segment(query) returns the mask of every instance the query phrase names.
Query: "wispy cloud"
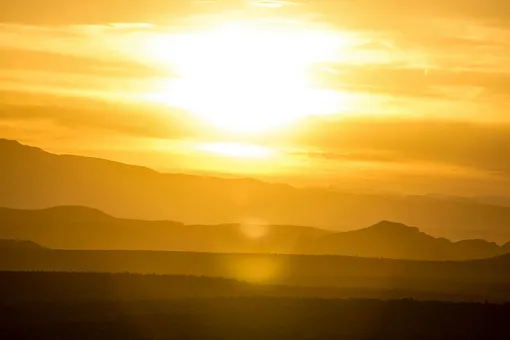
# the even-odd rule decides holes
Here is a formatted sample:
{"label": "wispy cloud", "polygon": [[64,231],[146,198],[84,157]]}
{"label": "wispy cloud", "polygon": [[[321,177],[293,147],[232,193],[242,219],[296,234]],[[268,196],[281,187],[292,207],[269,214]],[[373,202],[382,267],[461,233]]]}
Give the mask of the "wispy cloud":
{"label": "wispy cloud", "polygon": [[[388,172],[398,173],[402,180],[407,174],[432,179],[438,176],[503,181],[510,177],[510,119],[508,115],[510,79],[510,2],[506,0],[432,0],[415,2],[406,0],[331,1],[325,0],[268,1],[201,1],[163,0],[107,1],[19,0],[10,2],[0,10],[0,91],[0,135],[42,144],[51,140],[65,140],[68,145],[105,140],[105,131],[112,143],[146,139],[229,139],[227,135],[203,130],[187,113],[150,103],[141,104],[137,94],[156,90],[158,84],[174,76],[171,65],[163,66],[146,57],[146,41],[188,32],[190,28],[231,18],[270,21],[283,25],[317,25],[343,37],[346,42],[336,60],[314,66],[310,73],[312,80],[320,86],[346,94],[342,113],[322,121],[305,121],[292,132],[269,133],[263,137],[231,136],[235,140],[259,143],[288,150],[290,157],[312,159],[312,163],[333,173],[351,168],[353,177],[356,169],[364,167],[367,178]],[[163,50],[170,54],[173,46],[164,46]],[[477,188],[484,185],[470,182],[471,188]]]}

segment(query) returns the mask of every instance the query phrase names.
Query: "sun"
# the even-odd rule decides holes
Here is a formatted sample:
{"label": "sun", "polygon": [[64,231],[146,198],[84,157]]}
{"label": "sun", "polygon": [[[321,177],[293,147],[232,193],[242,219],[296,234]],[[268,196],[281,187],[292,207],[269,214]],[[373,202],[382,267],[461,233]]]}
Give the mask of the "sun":
{"label": "sun", "polygon": [[175,77],[168,79],[154,97],[167,104],[186,110],[203,121],[219,129],[236,132],[259,132],[278,128],[309,115],[334,113],[341,104],[341,97],[337,92],[321,88],[312,82],[309,77],[310,69],[316,64],[333,59],[338,45],[338,36],[326,31],[282,26],[263,26],[248,22],[238,22],[226,24],[207,31],[160,37],[152,40],[145,50],[153,59],[168,65],[175,73]]}

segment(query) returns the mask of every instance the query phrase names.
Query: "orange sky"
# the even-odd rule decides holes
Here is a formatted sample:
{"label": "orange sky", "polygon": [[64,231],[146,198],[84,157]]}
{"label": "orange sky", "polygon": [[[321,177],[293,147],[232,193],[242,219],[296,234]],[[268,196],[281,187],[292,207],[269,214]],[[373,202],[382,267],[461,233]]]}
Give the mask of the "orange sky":
{"label": "orange sky", "polygon": [[175,172],[209,172],[267,177],[299,183],[332,185],[351,190],[510,195],[510,97],[510,3],[506,0],[434,0],[414,2],[402,0],[201,1],[167,0],[99,1],[0,1],[0,137],[14,139],[55,152],[103,157]]}

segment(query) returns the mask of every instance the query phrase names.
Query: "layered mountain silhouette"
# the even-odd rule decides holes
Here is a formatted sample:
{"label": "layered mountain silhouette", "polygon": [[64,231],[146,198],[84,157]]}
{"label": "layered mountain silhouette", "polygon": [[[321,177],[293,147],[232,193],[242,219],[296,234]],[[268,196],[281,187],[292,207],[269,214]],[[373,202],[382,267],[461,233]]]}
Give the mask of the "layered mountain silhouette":
{"label": "layered mountain silhouette", "polygon": [[482,240],[467,240],[455,242],[442,238],[436,238],[422,232],[417,228],[394,222],[384,221],[367,228],[346,232],[333,232],[310,227],[298,226],[252,224],[188,225],[177,222],[165,221],[146,221],[115,218],[95,209],[73,206],[62,206],[40,210],[24,210],[0,208],[0,238],[30,240],[50,248],[86,250],[146,250],[183,251],[225,253],[255,253],[337,255],[418,260],[464,260],[494,257],[508,252],[508,244],[502,247],[494,243]]}
{"label": "layered mountain silhouette", "polygon": [[479,239],[452,242],[444,238],[436,238],[421,232],[417,227],[410,227],[403,224],[387,221],[382,221],[368,228],[347,232],[328,234],[308,243],[305,251],[309,253],[342,255],[366,257],[375,257],[409,259],[416,260],[462,260],[492,257],[503,254],[506,250],[494,243]]}
{"label": "layered mountain silhouette", "polygon": [[39,210],[23,210],[0,208],[0,238],[30,240],[51,248],[64,249],[145,250],[170,250],[175,251],[265,253],[295,253],[302,244],[328,232],[316,228],[297,226],[245,224],[197,225],[185,225],[179,222],[165,221],[146,221],[115,218],[95,209],[76,206],[62,206]]}
{"label": "layered mountain silhouette", "polygon": [[12,140],[0,140],[0,206],[25,209],[38,209],[64,205],[88,206],[118,217],[136,219],[181,221],[188,224],[216,224],[228,222],[243,223],[265,223],[277,225],[309,225],[340,231],[355,229],[374,224],[382,220],[399,221],[408,225],[417,225],[425,232],[454,240],[465,239],[484,239],[502,243],[510,240],[510,207],[487,204],[472,200],[451,199],[447,197],[349,194],[327,189],[298,188],[283,184],[274,184],[251,179],[229,179],[179,174],[163,174],[147,168],[87,157],[51,154],[37,148],[26,146]]}

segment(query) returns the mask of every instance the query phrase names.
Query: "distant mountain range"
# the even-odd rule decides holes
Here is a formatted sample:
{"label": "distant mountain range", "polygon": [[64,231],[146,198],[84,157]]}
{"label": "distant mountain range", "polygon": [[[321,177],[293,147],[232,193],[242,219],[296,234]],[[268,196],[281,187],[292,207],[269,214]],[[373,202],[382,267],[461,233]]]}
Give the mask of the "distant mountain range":
{"label": "distant mountain range", "polygon": [[39,209],[64,205],[88,206],[105,212],[110,215],[133,219],[181,221],[188,224],[216,224],[228,222],[251,224],[256,223],[266,223],[276,225],[310,225],[338,231],[350,230],[374,224],[382,220],[399,221],[407,225],[416,225],[429,234],[454,240],[465,239],[484,239],[502,243],[510,240],[510,207],[485,203],[472,199],[464,200],[445,197],[349,194],[327,189],[298,188],[283,184],[274,184],[251,179],[227,179],[192,175],[160,173],[147,168],[87,157],[53,154],[9,140],[0,140],[0,206],[24,209]]}
{"label": "distant mountain range", "polygon": [[342,255],[352,256],[420,260],[464,260],[494,257],[503,254],[510,253],[510,241],[501,247],[495,243],[479,239],[465,240],[454,242],[444,238],[436,238],[422,232],[417,228],[394,222],[383,221],[370,227],[354,231],[335,233],[320,236],[316,239],[308,243],[304,252],[311,253]]}
{"label": "distant mountain range", "polygon": [[346,232],[333,232],[310,227],[298,226],[250,224],[190,225],[167,221],[149,221],[122,219],[115,218],[97,210],[83,207],[56,207],[42,210],[24,210],[0,208],[0,238],[29,240],[50,248],[85,250],[139,250],[184,251],[223,253],[251,253],[337,255],[418,260],[463,260],[487,258],[510,253],[510,242],[501,247],[495,243],[482,240],[469,240],[453,242],[443,238],[436,238],[421,232],[416,228],[393,222],[384,221],[367,228]]}
{"label": "distant mountain range", "polygon": [[181,223],[168,221],[149,221],[120,219],[112,217],[98,210],[81,207],[56,207],[42,210],[21,210],[0,208],[0,238],[30,240],[48,247],[61,249],[154,250],[193,251],[206,252],[230,252],[295,253],[300,243],[313,239],[328,232],[316,228],[295,226],[278,226],[225,224],[219,225],[185,225]]}

